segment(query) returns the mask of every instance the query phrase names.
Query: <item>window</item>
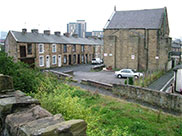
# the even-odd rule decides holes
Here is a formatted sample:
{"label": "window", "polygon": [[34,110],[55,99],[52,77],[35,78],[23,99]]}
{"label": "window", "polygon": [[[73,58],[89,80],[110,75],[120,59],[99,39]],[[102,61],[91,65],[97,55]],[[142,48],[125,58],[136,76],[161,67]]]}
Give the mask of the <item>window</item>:
{"label": "window", "polygon": [[52,64],[57,64],[57,59],[56,55],[53,55],[52,58]]}
{"label": "window", "polygon": [[39,44],[39,53],[44,53],[44,44]]}
{"label": "window", "polygon": [[72,50],[74,52],[76,52],[76,45],[73,45]]}
{"label": "window", "polygon": [[67,64],[67,55],[64,55],[64,64]]}
{"label": "window", "polygon": [[64,44],[64,53],[68,52],[67,51],[67,46],[68,45]]}
{"label": "window", "polygon": [[56,51],[56,44],[52,44],[52,52],[55,53]]}
{"label": "window", "polygon": [[81,60],[83,64],[84,62],[84,55],[82,53]]}
{"label": "window", "polygon": [[28,54],[31,55],[32,53],[32,44],[29,43],[28,46]]}
{"label": "window", "polygon": [[81,45],[81,51],[84,52],[84,45]]}
{"label": "window", "polygon": [[39,56],[39,65],[40,67],[44,66],[44,56]]}
{"label": "window", "polygon": [[76,62],[76,55],[73,55],[73,64],[77,63]]}

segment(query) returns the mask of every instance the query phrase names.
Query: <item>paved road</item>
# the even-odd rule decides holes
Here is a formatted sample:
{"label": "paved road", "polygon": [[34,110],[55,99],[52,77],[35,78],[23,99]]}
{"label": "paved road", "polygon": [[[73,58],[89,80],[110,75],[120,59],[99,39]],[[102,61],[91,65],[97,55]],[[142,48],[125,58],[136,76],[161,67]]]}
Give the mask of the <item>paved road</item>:
{"label": "paved road", "polygon": [[115,83],[120,84],[124,84],[124,81],[127,79],[122,78],[124,79],[119,79],[114,76],[114,72],[106,71],[94,72],[90,72],[91,68],[95,66],[95,65],[86,64],[82,64],[80,65],[70,66],[58,68],[52,69],[53,70],[60,72],[69,71],[67,70],[72,70],[74,71],[73,75],[74,73],[74,79],[78,81],[79,83],[81,80],[82,79],[88,79],[97,81],[111,84]]}
{"label": "paved road", "polygon": [[152,83],[152,84],[148,86],[148,88],[156,90],[161,90],[166,83],[174,76],[174,72],[172,71],[169,72],[162,76],[157,80]]}

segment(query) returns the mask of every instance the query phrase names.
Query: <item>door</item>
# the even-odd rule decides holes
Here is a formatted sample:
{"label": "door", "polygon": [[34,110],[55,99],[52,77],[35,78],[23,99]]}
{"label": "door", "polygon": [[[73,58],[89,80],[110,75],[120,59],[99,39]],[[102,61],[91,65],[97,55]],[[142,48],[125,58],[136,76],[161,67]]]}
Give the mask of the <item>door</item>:
{"label": "door", "polygon": [[69,55],[69,65],[73,64],[71,63],[72,59],[71,61],[71,55]]}
{"label": "door", "polygon": [[20,46],[20,57],[26,57],[26,47],[24,46]]}
{"label": "door", "polygon": [[59,55],[58,58],[58,67],[61,67],[62,63],[61,65],[62,62],[61,61],[61,55]]}
{"label": "door", "polygon": [[80,55],[78,53],[78,59],[77,63],[80,64]]}
{"label": "door", "polygon": [[46,57],[46,68],[50,68],[50,56],[48,54]]}

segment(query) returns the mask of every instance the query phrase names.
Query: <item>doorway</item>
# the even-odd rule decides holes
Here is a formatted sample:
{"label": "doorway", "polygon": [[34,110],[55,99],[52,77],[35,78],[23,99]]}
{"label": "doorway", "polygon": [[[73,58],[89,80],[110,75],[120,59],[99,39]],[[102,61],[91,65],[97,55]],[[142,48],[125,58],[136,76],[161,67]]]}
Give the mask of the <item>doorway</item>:
{"label": "doorway", "polygon": [[48,54],[46,57],[46,68],[50,68],[50,56]]}
{"label": "doorway", "polygon": [[78,59],[77,63],[80,64],[80,55],[78,53]]}
{"label": "doorway", "polygon": [[58,67],[61,67],[62,63],[61,65],[62,62],[61,61],[61,55],[59,55],[58,58]]}
{"label": "doorway", "polygon": [[69,55],[69,65],[73,64],[71,63],[72,59],[71,61],[71,55]]}
{"label": "doorway", "polygon": [[26,47],[24,46],[20,46],[20,57],[26,57]]}

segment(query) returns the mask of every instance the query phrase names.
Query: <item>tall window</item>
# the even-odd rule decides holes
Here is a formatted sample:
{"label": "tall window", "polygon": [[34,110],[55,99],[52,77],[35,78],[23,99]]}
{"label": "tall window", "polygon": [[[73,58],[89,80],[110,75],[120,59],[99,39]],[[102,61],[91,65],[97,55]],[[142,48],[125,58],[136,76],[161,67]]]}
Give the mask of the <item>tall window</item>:
{"label": "tall window", "polygon": [[57,59],[56,55],[53,55],[52,58],[52,64],[57,64]]}
{"label": "tall window", "polygon": [[81,45],[81,51],[84,52],[84,45]]}
{"label": "tall window", "polygon": [[67,55],[64,55],[64,64],[67,64]]}
{"label": "tall window", "polygon": [[39,44],[39,53],[44,53],[44,44]]}
{"label": "tall window", "polygon": [[55,53],[56,51],[56,44],[52,44],[52,52]]}
{"label": "tall window", "polygon": [[72,50],[74,52],[76,52],[76,45],[73,45]]}
{"label": "tall window", "polygon": [[84,62],[84,55],[82,53],[81,60],[83,64]]}
{"label": "tall window", "polygon": [[67,46],[68,45],[64,44],[64,50],[63,50],[65,54],[67,51]]}
{"label": "tall window", "polygon": [[73,64],[77,63],[76,62],[76,55],[73,55]]}
{"label": "tall window", "polygon": [[28,46],[28,54],[31,55],[32,53],[32,44],[29,43]]}
{"label": "tall window", "polygon": [[39,65],[40,67],[44,66],[44,56],[39,56]]}

